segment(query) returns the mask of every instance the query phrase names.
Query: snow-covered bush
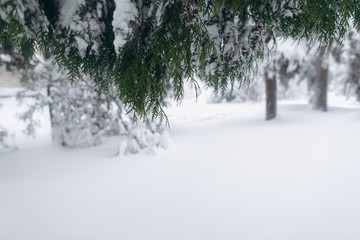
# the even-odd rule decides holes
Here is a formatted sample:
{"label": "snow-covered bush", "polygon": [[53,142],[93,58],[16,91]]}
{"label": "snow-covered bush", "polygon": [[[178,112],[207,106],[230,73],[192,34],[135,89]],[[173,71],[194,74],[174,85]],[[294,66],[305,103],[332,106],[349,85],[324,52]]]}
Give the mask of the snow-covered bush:
{"label": "snow-covered bush", "polygon": [[348,48],[346,52],[347,54],[348,60],[347,75],[344,86],[344,93],[348,96],[355,96],[358,102],[359,100],[360,102],[360,46],[359,33],[354,30],[353,30],[349,32],[348,37]]}
{"label": "snow-covered bush", "polygon": [[221,93],[213,93],[209,98],[209,102],[213,103],[230,102],[242,102],[251,101],[258,102],[263,100],[264,98],[265,91],[265,86],[264,81],[258,79],[256,80],[250,84],[245,84],[241,85],[237,82],[234,82],[234,86],[233,89],[230,89],[226,90],[223,94]]}
{"label": "snow-covered bush", "polygon": [[[7,129],[4,126],[0,125],[0,151],[5,150],[3,149],[12,150],[16,149],[16,147],[12,144],[9,143],[9,133]],[[0,103],[0,107],[1,109],[1,105]]]}
{"label": "snow-covered bush", "polygon": [[[359,33],[353,28],[350,29],[346,38],[343,42],[338,39],[335,40],[332,45],[328,47],[326,52],[327,58],[325,62],[328,66],[328,86],[329,90],[337,94],[360,101],[360,40],[358,39]],[[306,58],[307,60],[303,65],[301,72],[301,79],[307,82],[310,98],[310,102],[316,87],[315,83],[317,75],[316,64],[317,58],[316,53],[312,52],[312,54]]]}
{"label": "snow-covered bush", "polygon": [[116,135],[120,136],[119,154],[136,153],[144,150],[151,153],[157,147],[166,147],[166,128],[154,123],[135,123],[122,102],[119,101],[115,94],[110,90],[106,95],[98,93],[94,88],[94,83],[89,77],[85,76],[71,83],[68,79],[66,72],[60,69],[51,63],[39,60],[31,71],[24,72],[23,83],[27,90],[17,93],[19,101],[30,95],[36,100],[21,117],[27,124],[26,132],[29,134],[34,134],[37,123],[33,116],[34,111],[48,107],[49,109],[53,140],[57,143],[69,147],[87,147],[97,145],[101,143],[101,138],[105,136]]}
{"label": "snow-covered bush", "polygon": [[8,133],[4,127],[0,125],[0,149],[2,149],[8,146],[5,142],[5,138],[7,137]]}

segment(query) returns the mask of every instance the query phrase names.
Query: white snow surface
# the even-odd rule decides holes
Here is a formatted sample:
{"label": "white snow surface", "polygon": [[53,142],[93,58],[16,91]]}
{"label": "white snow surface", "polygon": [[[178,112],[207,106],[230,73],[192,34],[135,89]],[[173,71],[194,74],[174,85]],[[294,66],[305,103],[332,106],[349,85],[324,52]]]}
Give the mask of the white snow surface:
{"label": "white snow surface", "polygon": [[132,28],[129,24],[130,21],[135,21],[135,19],[137,15],[137,10],[135,6],[131,0],[115,0],[116,7],[114,13],[114,18],[112,24],[114,29],[115,35],[114,45],[116,50],[118,50],[120,46],[121,48],[126,42],[126,36],[132,32]]}
{"label": "white snow surface", "polygon": [[[22,138],[19,132],[22,127],[14,115],[20,110],[13,98],[0,99],[3,106],[0,110],[0,124],[16,132],[15,142],[19,150],[10,152],[0,152],[0,239],[27,240],[71,239],[76,240],[184,240],[290,240],[360,240],[360,153],[358,149],[360,134],[360,116],[359,105],[347,102],[341,98],[329,95],[329,112],[325,113],[312,110],[305,101],[283,101],[278,104],[279,117],[272,121],[264,121],[264,104],[245,103],[239,104],[209,104],[201,97],[197,102],[192,98],[185,99],[179,108],[175,104],[167,110],[171,125],[172,146],[167,150],[159,150],[155,156],[139,155],[113,157],[118,143],[116,138],[108,138],[103,145],[87,149],[64,149],[50,143],[50,132],[47,112],[41,114],[42,126],[35,139]],[[10,95],[12,90],[1,88],[0,95]]]}
{"label": "white snow surface", "polygon": [[81,5],[85,4],[85,0],[59,0],[60,8],[60,20],[63,26],[70,26],[71,24],[71,20],[75,13]]}

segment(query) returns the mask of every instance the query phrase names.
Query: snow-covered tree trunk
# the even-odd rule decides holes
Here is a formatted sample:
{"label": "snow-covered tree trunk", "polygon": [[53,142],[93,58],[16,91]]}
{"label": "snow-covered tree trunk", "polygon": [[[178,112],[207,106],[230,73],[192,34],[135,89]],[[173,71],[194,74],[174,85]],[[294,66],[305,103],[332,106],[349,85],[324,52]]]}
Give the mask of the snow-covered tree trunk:
{"label": "snow-covered tree trunk", "polygon": [[268,67],[265,70],[264,79],[265,77],[266,95],[266,120],[270,120],[275,118],[277,113],[277,81],[275,69]]}
{"label": "snow-covered tree trunk", "polygon": [[[52,130],[55,126],[54,125],[54,117],[52,112],[53,108],[53,103],[51,102],[49,102],[49,112],[50,122],[51,128]],[[51,95],[51,90],[52,84],[51,86],[50,84],[46,86],[47,90],[47,96],[50,97]],[[53,140],[54,140],[54,136],[52,135]]]}
{"label": "snow-covered tree trunk", "polygon": [[325,112],[327,111],[327,100],[328,78],[328,61],[329,55],[328,50],[326,53],[322,54],[319,55],[316,60],[316,76],[314,85],[314,89],[313,93],[312,102],[314,109],[321,110]]}

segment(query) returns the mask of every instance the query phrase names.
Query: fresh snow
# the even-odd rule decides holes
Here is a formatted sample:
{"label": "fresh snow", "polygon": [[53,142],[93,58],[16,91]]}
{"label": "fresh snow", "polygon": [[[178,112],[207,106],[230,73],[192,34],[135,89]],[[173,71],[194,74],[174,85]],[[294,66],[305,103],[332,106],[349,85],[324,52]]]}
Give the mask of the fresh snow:
{"label": "fresh snow", "polygon": [[130,21],[135,21],[135,20],[137,16],[137,10],[134,4],[131,0],[115,0],[116,7],[114,13],[114,18],[112,24],[115,32],[115,36],[114,45],[116,50],[117,50],[125,44],[127,35],[131,33],[132,29],[130,25]]}
{"label": "fresh snow", "polygon": [[[22,123],[16,120],[15,114],[22,111],[13,98],[1,98],[0,123],[16,135],[12,140],[19,150],[0,152],[0,240],[47,240],[51,239],[84,240],[98,239],[105,240],[236,240],[356,240],[360,239],[360,153],[358,149],[360,132],[360,106],[333,95],[329,96],[329,112],[325,113],[311,110],[306,101],[280,101],[278,109],[279,116],[273,121],[264,121],[264,104],[253,103],[231,104],[207,104],[205,91],[197,102],[189,96],[178,108],[175,104],[167,110],[171,125],[171,146],[166,150],[158,150],[155,155],[114,156],[117,146],[117,138],[107,138],[101,146],[85,149],[65,149],[50,143],[50,127],[46,110],[40,114],[42,127],[38,130],[36,139],[21,137]],[[2,87],[0,95],[12,95],[14,91]]]}
{"label": "fresh snow", "polygon": [[66,0],[59,0],[60,8],[60,20],[63,26],[67,27],[71,25],[71,20],[73,17],[76,11],[77,10],[78,10],[81,5],[85,4],[85,0],[70,0],[72,1]]}

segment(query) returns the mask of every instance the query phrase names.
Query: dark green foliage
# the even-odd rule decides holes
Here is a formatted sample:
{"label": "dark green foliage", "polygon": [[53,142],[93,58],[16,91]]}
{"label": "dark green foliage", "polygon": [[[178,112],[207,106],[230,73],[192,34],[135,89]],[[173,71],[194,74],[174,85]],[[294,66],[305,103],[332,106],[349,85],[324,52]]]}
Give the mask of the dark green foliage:
{"label": "dark green foliage", "polygon": [[[73,81],[83,73],[91,75],[95,79],[96,89],[105,92],[115,84],[120,100],[124,102],[135,115],[143,120],[150,118],[166,119],[163,109],[164,100],[170,89],[174,94],[175,99],[180,102],[183,96],[184,81],[191,81],[197,86],[195,77],[199,77],[218,92],[224,93],[228,88],[232,89],[236,80],[240,86],[249,81],[256,70],[256,62],[268,52],[266,45],[273,36],[273,30],[279,31],[285,37],[291,36],[295,39],[307,39],[311,45],[319,40],[324,48],[335,39],[344,39],[350,20],[358,29],[360,25],[360,0],[319,0],[315,1],[301,0],[217,0],[213,1],[201,0],[131,0],[137,11],[136,17],[124,24],[130,26],[131,31],[123,34],[125,43],[115,50],[114,40],[116,35],[113,27],[114,13],[116,8],[115,0],[86,0],[84,5],[77,9],[71,26],[61,24],[59,4],[54,0],[44,1],[17,0],[15,1],[2,1],[0,7],[1,16],[0,21],[0,40],[2,45],[9,41],[24,58],[25,63],[29,62],[36,48],[47,57],[53,57],[54,61],[67,70],[69,77]],[[83,23],[91,23],[97,27],[83,27]],[[19,16],[19,9],[24,11],[24,17]]]}
{"label": "dark green foliage", "polygon": [[3,8],[7,8],[11,11],[8,12],[8,18],[4,19],[0,18],[0,44],[1,42],[0,49],[0,53],[3,53],[12,56],[16,54],[23,56],[23,60],[21,64],[23,66],[24,63],[28,64],[30,61],[34,53],[33,39],[30,39],[24,34],[25,30],[24,26],[15,18],[16,12],[14,7],[13,9],[10,1],[9,1],[0,5]]}

